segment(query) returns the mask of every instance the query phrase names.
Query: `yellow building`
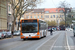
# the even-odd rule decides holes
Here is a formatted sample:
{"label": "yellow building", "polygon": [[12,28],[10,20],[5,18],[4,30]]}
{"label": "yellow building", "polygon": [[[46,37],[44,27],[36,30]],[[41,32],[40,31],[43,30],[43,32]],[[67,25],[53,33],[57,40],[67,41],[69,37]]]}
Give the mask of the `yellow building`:
{"label": "yellow building", "polygon": [[31,10],[28,10],[28,12],[24,14],[24,19],[40,19],[44,20],[44,9],[35,9]]}
{"label": "yellow building", "polygon": [[7,0],[0,0],[0,30],[7,30]]}

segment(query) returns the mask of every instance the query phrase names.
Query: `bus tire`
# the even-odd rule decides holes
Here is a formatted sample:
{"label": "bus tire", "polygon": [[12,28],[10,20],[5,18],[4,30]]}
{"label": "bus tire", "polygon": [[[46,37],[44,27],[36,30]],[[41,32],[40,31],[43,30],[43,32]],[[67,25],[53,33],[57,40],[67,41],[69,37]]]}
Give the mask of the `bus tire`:
{"label": "bus tire", "polygon": [[75,38],[75,35],[74,36]]}
{"label": "bus tire", "polygon": [[22,39],[25,40],[27,39]]}
{"label": "bus tire", "polygon": [[46,37],[46,36],[47,35],[43,36]]}

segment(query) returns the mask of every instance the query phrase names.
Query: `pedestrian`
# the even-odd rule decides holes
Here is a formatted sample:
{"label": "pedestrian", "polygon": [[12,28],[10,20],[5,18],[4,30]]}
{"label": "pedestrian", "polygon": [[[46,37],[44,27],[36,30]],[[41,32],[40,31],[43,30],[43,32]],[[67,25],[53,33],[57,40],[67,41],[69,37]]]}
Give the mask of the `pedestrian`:
{"label": "pedestrian", "polygon": [[13,29],[12,31],[12,39],[13,37]]}
{"label": "pedestrian", "polygon": [[50,35],[54,35],[53,34],[52,32],[53,32],[52,28],[48,31],[50,31]]}

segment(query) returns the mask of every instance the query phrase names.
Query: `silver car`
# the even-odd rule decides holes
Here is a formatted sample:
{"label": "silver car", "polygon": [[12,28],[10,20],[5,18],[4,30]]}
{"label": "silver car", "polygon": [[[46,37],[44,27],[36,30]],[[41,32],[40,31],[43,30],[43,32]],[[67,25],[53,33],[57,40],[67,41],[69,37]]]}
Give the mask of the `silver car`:
{"label": "silver car", "polygon": [[3,35],[4,33],[4,38],[7,38],[8,36],[7,32],[6,31],[2,31]]}
{"label": "silver car", "polygon": [[14,34],[12,35],[20,35],[20,31],[14,31]]}
{"label": "silver car", "polygon": [[4,35],[1,31],[0,33],[0,39],[3,39],[4,37]]}
{"label": "silver car", "polygon": [[11,31],[7,31],[8,38],[9,37],[11,37],[12,33],[11,35]]}

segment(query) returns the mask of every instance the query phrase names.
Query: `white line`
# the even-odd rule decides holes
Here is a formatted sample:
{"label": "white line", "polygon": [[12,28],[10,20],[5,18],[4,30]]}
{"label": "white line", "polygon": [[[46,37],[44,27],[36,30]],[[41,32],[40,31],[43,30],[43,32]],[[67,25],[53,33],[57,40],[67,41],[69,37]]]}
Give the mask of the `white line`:
{"label": "white line", "polygon": [[[52,38],[56,36],[55,35],[43,43],[38,47],[34,50],[37,50],[48,41]],[[58,35],[57,33],[56,35]]]}
{"label": "white line", "polygon": [[68,49],[69,50],[70,50],[70,47],[68,41],[67,32],[66,34],[66,38]]}
{"label": "white line", "polygon": [[57,38],[50,49],[51,50],[52,50],[53,47],[59,37],[59,35]]}

